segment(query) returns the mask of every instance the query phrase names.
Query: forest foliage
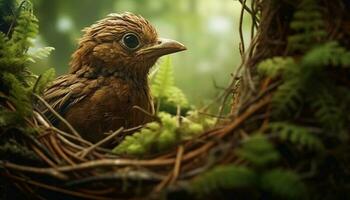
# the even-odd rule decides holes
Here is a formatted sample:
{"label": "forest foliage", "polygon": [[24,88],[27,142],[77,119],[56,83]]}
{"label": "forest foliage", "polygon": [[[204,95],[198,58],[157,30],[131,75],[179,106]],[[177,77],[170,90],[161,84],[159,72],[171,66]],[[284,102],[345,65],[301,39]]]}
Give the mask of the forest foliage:
{"label": "forest foliage", "polygon": [[[247,191],[248,197],[252,199],[259,199],[263,196],[276,199],[333,199],[344,198],[348,192],[344,184],[348,178],[341,177],[331,180],[327,179],[333,172],[328,171],[329,159],[333,160],[332,165],[341,166],[336,173],[341,174],[346,173],[348,159],[346,155],[348,150],[349,134],[348,128],[349,116],[345,111],[349,109],[350,102],[348,85],[346,81],[339,81],[342,72],[348,73],[347,69],[350,65],[350,51],[340,45],[341,41],[328,39],[322,8],[315,0],[302,0],[295,12],[290,24],[291,33],[288,37],[288,43],[287,47],[289,54],[294,56],[274,57],[265,59],[257,65],[258,76],[262,79],[268,79],[281,82],[272,96],[271,113],[268,125],[259,132],[240,143],[241,147],[233,151],[241,158],[247,162],[243,165],[228,165],[215,167],[204,175],[195,179],[190,187],[193,192],[199,196],[223,192],[228,190]],[[331,188],[335,187],[339,193],[327,193],[327,189],[320,193],[317,183],[309,181],[313,178],[322,180],[324,184]],[[281,159],[287,161],[289,169],[277,160]],[[312,173],[311,178],[305,175]],[[300,167],[301,162],[304,166]]]}
{"label": "forest foliage", "polygon": [[[28,53],[28,49],[33,46],[33,41],[38,33],[38,21],[32,12],[32,5],[27,1],[23,1],[19,6],[15,15],[11,14],[14,8],[7,10],[2,7],[1,25],[10,29],[8,30],[0,32],[0,72],[1,98],[8,100],[12,103],[15,109],[15,112],[10,112],[6,109],[2,108],[0,111],[0,123],[1,127],[8,127],[14,126],[18,127],[23,121],[25,117],[29,117],[32,115],[33,107],[33,93],[40,94],[47,85],[54,77],[54,71],[51,69],[39,77],[35,75],[28,70],[30,63],[45,56],[48,56],[52,48],[48,47],[40,49],[30,54]],[[4,14],[8,11],[8,15]],[[7,26],[3,25],[5,24],[10,24]],[[1,2],[5,4],[6,2]]]}
{"label": "forest foliage", "polygon": [[[252,199],[299,199],[318,198],[318,184],[309,180],[324,180],[324,184],[336,187],[341,191],[346,191],[346,176],[339,176],[334,179],[322,179],[323,173],[332,174],[326,168],[328,158],[332,160],[340,175],[346,174],[346,167],[342,163],[347,163],[348,143],[348,126],[350,118],[345,111],[350,109],[350,92],[346,81],[334,81],[341,71],[350,68],[350,51],[341,45],[341,41],[329,40],[324,23],[322,8],[317,5],[316,0],[302,0],[295,12],[290,25],[291,33],[288,37],[288,50],[292,56],[267,58],[256,66],[260,81],[267,78],[280,83],[272,95],[271,106],[271,114],[268,118],[269,123],[262,129],[256,130],[238,143],[237,147],[229,151],[242,162],[211,167],[208,171],[190,181],[185,187],[189,193],[200,199],[210,196],[221,195],[228,191],[234,191]],[[30,4],[26,3],[20,5],[16,16],[9,15],[1,21],[9,23],[12,30],[0,32],[0,97],[1,101],[0,120],[1,130],[16,129],[32,134],[37,132],[27,127],[24,121],[32,116],[35,105],[34,94],[40,94],[55,76],[54,70],[49,70],[38,77],[27,70],[32,61],[48,55],[52,48],[46,47],[35,52],[28,52],[38,31],[38,22],[34,15]],[[113,149],[114,154],[141,157],[170,150],[185,141],[194,140],[217,123],[216,118],[203,115],[195,108],[190,106],[184,94],[174,83],[173,69],[170,58],[166,58],[152,80],[151,88],[156,104],[155,121],[147,124],[134,134],[125,137],[123,141]],[[1,144],[0,150],[13,151],[21,148],[11,140]],[[9,101],[15,110],[11,112],[3,103]],[[19,148],[8,147],[15,146]]]}

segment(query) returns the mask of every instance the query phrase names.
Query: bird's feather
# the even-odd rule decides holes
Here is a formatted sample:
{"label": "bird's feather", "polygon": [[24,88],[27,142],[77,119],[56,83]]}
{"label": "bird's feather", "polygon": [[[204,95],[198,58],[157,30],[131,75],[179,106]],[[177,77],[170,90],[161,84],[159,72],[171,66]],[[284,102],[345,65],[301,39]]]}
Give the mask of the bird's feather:
{"label": "bird's feather", "polygon": [[[78,77],[74,74],[69,74],[58,77],[49,88],[45,91],[44,96],[45,100],[51,105],[53,109],[57,111],[60,115],[64,115],[69,108],[73,105],[77,103],[82,100],[93,92],[98,86],[94,81],[89,80],[85,78]],[[48,109],[44,109],[43,111],[45,115],[54,125],[57,124],[57,119]]]}

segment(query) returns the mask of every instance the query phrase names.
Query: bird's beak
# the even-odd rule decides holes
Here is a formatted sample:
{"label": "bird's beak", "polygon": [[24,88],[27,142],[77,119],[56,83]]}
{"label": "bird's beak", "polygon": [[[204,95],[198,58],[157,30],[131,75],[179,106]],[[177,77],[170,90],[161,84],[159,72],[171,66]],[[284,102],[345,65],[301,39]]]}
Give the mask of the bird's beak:
{"label": "bird's beak", "polygon": [[156,44],[152,46],[142,49],[141,48],[139,53],[142,54],[147,57],[151,57],[156,58],[160,57],[164,55],[171,54],[176,52],[183,51],[187,49],[184,45],[174,40],[169,39],[159,38]]}

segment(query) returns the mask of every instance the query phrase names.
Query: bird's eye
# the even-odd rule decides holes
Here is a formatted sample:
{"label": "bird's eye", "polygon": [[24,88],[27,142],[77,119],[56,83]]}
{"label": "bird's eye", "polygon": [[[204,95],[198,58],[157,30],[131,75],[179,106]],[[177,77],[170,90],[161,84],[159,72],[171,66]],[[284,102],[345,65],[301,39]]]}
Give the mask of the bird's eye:
{"label": "bird's eye", "polygon": [[139,47],[140,43],[138,36],[137,36],[133,33],[128,33],[124,35],[122,39],[122,44],[123,42],[124,46],[131,50],[133,50]]}

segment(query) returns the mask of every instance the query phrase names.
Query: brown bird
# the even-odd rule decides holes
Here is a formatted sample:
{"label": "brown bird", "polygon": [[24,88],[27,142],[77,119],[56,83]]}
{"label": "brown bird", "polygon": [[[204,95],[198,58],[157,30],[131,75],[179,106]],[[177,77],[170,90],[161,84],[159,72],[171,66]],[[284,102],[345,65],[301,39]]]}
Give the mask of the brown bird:
{"label": "brown bird", "polygon": [[[148,73],[159,57],[169,54],[185,50],[185,46],[174,40],[159,38],[155,29],[148,21],[140,16],[130,13],[112,14],[83,30],[85,33],[79,42],[78,48],[72,56],[69,73],[58,77],[44,93],[44,99],[57,111],[80,133],[82,137],[92,142],[96,142],[105,137],[104,133],[121,127],[128,128],[134,127],[152,121],[149,116],[135,107],[140,107],[150,113],[154,112],[148,81]],[[62,129],[68,131],[67,127],[46,110],[45,115],[57,126]]]}

